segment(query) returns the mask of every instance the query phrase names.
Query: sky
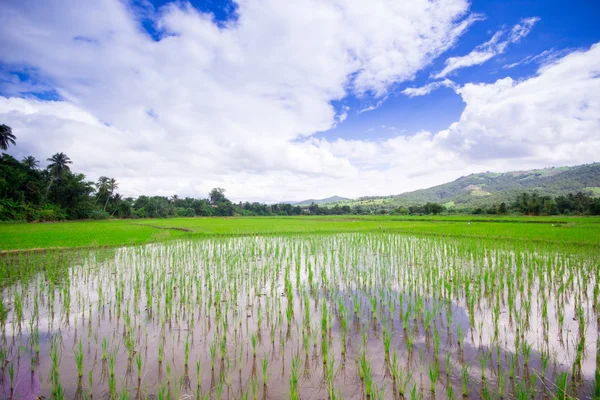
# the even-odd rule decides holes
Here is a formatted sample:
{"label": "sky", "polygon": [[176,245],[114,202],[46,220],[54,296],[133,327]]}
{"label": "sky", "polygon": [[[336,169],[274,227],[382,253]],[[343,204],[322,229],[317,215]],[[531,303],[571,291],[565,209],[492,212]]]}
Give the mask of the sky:
{"label": "sky", "polygon": [[598,1],[466,0],[197,0],[191,1],[135,0],[5,0],[0,2],[0,123],[11,126],[18,142],[7,151],[18,159],[31,154],[41,161],[60,151],[72,158],[73,168],[95,182],[100,175],[117,178],[123,196],[153,195],[205,197],[212,187],[224,187],[229,199],[271,202],[338,196],[352,197],[395,194],[440,184],[475,172],[496,172],[600,162],[600,18]]}

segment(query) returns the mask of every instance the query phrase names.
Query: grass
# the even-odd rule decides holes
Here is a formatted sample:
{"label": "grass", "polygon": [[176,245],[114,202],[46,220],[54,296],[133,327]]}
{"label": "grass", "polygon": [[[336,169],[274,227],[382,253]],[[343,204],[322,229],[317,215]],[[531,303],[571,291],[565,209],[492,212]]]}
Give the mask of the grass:
{"label": "grass", "polygon": [[459,237],[476,237],[520,240],[568,244],[600,245],[600,217],[532,217],[510,216],[495,217],[457,216],[305,216],[300,217],[243,217],[221,218],[185,218],[138,220],[82,221],[70,222],[26,224],[0,224],[0,251],[7,251],[58,248],[75,248],[130,245],[184,238],[208,236],[265,235],[360,232],[379,231]]}

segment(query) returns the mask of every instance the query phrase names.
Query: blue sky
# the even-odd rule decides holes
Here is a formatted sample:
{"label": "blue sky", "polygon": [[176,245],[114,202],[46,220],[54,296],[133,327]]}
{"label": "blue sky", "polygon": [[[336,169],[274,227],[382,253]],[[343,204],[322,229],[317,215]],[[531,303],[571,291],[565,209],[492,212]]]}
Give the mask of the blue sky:
{"label": "blue sky", "polygon": [[151,194],[203,196],[212,186],[225,186],[233,199],[273,201],[337,195],[352,196],[398,193],[441,183],[466,174],[488,170],[500,171],[594,162],[600,152],[599,92],[600,6],[596,1],[471,1],[462,0],[399,2],[393,0],[299,1],[294,3],[269,0],[171,2],[163,0],[106,0],[73,2],[64,0],[9,0],[0,4],[0,46],[6,50],[0,56],[0,119],[14,128],[19,144],[9,151],[17,157],[32,154],[42,160],[55,151],[65,151],[91,180],[103,174],[117,177],[125,195]]}

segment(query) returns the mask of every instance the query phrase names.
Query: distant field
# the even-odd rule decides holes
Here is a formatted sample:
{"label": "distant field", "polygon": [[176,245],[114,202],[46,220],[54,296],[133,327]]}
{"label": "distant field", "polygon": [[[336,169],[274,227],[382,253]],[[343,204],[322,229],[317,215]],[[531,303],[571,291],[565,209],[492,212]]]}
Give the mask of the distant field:
{"label": "distant field", "polygon": [[189,237],[197,237],[258,234],[262,235],[308,233],[362,232],[373,231],[400,232],[431,235],[509,239],[570,244],[600,245],[600,218],[586,217],[526,217],[514,216],[492,217],[454,216],[417,217],[380,216],[308,216],[304,217],[246,217],[224,218],[184,218],[137,220],[84,221],[53,223],[13,224],[0,224],[0,251],[54,248],[68,248],[127,245],[168,240]]}

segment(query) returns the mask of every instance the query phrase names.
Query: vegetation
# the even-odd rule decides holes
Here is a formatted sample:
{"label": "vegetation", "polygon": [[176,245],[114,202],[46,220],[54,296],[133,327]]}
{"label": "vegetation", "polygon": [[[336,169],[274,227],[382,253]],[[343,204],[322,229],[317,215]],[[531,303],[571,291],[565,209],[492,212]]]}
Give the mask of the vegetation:
{"label": "vegetation", "polygon": [[[377,232],[358,233],[255,236],[179,240],[160,244],[70,252],[31,253],[0,258],[0,398],[26,398],[33,386],[36,395],[55,398],[353,398],[424,398],[436,393],[443,397],[492,398],[593,398],[598,392],[596,349],[598,336],[600,259],[596,248],[564,243],[560,246],[530,241],[504,241],[483,237],[470,239]],[[531,238],[544,238],[534,229],[545,223],[503,223],[529,230]],[[223,219],[185,219],[181,221],[219,221]],[[291,222],[306,219],[280,218]],[[79,224],[110,224],[106,221]]]}
{"label": "vegetation", "polygon": [[[46,168],[41,169],[39,161],[32,156],[26,156],[20,162],[5,152],[0,157],[0,221],[49,221],[85,219],[194,217],[203,216],[275,216],[312,215],[360,215],[383,214],[406,215],[436,215],[442,213],[505,214],[513,212],[529,215],[585,214],[600,215],[600,163],[577,167],[529,171],[524,173],[490,174],[475,174],[441,186],[387,198],[364,198],[356,202],[336,196],[327,199],[307,201],[295,204],[233,203],[225,195],[225,188],[214,188],[206,199],[154,196],[124,197],[118,193],[119,183],[115,178],[101,176],[97,182],[89,182],[83,174],[72,171],[72,161],[66,154],[59,152],[48,158]],[[506,196],[517,188],[542,188],[546,191],[562,193],[567,189],[577,188],[585,190],[575,193],[565,193],[555,197],[525,192],[510,197],[511,204]],[[0,148],[5,150],[16,143],[16,138],[9,126],[0,125]],[[471,202],[471,198],[486,199],[478,202]],[[483,192],[482,186],[496,194]]]}
{"label": "vegetation", "polygon": [[346,205],[353,207],[360,206],[366,208],[382,208],[387,210],[431,203],[438,203],[458,212],[471,212],[477,209],[488,209],[496,206],[503,202],[508,203],[524,192],[545,196],[557,197],[580,192],[588,196],[600,197],[600,162],[572,167],[562,167],[502,173],[486,173],[472,174],[447,183],[429,188],[392,196],[372,197],[363,197],[357,200],[338,201],[329,205]]}
{"label": "vegetation", "polygon": [[0,251],[54,248],[70,248],[127,245],[185,238],[223,236],[313,234],[317,233],[372,232],[404,233],[453,237],[472,237],[527,241],[534,243],[546,243],[600,246],[600,219],[591,217],[567,217],[563,216],[543,217],[484,216],[330,216],[325,218],[317,216],[296,217],[243,217],[221,218],[190,218],[84,221],[67,222],[58,224],[42,224],[8,223],[0,224]]}

